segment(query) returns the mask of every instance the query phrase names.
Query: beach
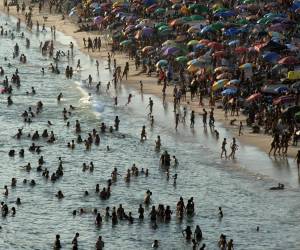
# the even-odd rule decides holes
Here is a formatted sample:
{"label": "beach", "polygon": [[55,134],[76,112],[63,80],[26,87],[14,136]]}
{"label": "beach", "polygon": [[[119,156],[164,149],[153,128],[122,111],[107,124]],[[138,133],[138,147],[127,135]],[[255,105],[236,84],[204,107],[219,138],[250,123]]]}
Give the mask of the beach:
{"label": "beach", "polygon": [[[166,102],[162,102],[162,85],[157,85],[157,77],[149,77],[134,70],[134,64],[131,60],[128,80],[124,79],[108,89],[107,82],[113,80],[113,72],[108,70],[107,55],[109,49],[103,36],[101,52],[87,52],[83,45],[83,38],[99,36],[97,32],[74,32],[78,28],[70,19],[61,20],[61,15],[49,15],[47,11],[38,12],[36,6],[33,11],[33,21],[39,20],[40,32],[34,26],[31,32],[22,22],[20,30],[16,29],[17,18],[24,20],[24,16],[16,13],[13,6],[8,17],[5,11],[0,13],[0,22],[7,34],[0,36],[0,64],[6,73],[1,77],[20,75],[21,86],[9,79],[9,84],[14,89],[10,95],[2,90],[0,105],[3,111],[0,116],[1,131],[0,184],[5,187],[1,199],[2,214],[0,248],[7,249],[55,249],[58,234],[62,249],[95,249],[97,238],[101,235],[107,249],[153,249],[154,240],[158,241],[158,249],[193,249],[192,243],[185,235],[188,226],[194,231],[198,224],[201,228],[203,236],[196,248],[206,245],[206,249],[221,249],[219,242],[225,234],[228,240],[233,239],[235,249],[299,249],[299,181],[296,164],[293,159],[296,153],[296,147],[289,147],[288,157],[268,157],[271,136],[250,133],[250,129],[244,124],[244,135],[238,136],[238,123],[247,119],[243,115],[225,118],[223,111],[215,106],[215,129],[202,125],[202,109],[210,110],[207,99],[205,107],[200,107],[197,99],[181,101],[182,107],[186,106],[189,114],[193,109],[196,113],[195,126],[190,128],[190,115],[175,128],[173,105],[173,87],[168,85]],[[229,145],[234,137],[238,139],[238,148],[235,159],[220,158],[222,139],[227,138]],[[53,40],[54,51],[62,52],[55,64],[54,57],[42,52],[41,44]],[[193,203],[193,213],[179,212],[181,196],[185,205]],[[128,58],[125,54],[115,53],[117,64],[124,68]],[[24,64],[14,52],[16,42],[27,60]],[[118,209],[121,204],[126,212],[117,215],[117,223],[112,219],[113,211]],[[171,158],[169,166],[161,163],[166,150]],[[161,209],[165,210],[168,205],[172,211],[168,221]],[[72,57],[67,55],[71,42],[75,44]],[[66,67],[74,68],[72,77],[67,77]],[[149,111],[149,97],[154,102],[153,113]],[[284,191],[276,189],[279,182],[285,185]],[[30,149],[33,143],[40,146],[39,151]],[[140,218],[139,205],[144,208],[144,217]],[[153,220],[152,205],[158,212]],[[109,194],[102,195],[103,189],[110,189]],[[141,132],[144,125],[146,133],[144,140]],[[93,80],[90,87],[87,83],[90,75]],[[158,135],[161,139],[161,146],[157,148]],[[23,158],[19,153],[21,149],[26,149]],[[115,120],[117,115],[120,121],[117,129]],[[49,141],[51,131],[56,140]],[[99,72],[96,67],[96,60],[100,61]],[[143,81],[143,94],[140,90],[140,81]],[[56,35],[49,29],[56,26]],[[44,16],[48,17],[43,31]],[[229,125],[234,117],[236,126]],[[32,137],[37,133],[41,135],[36,140]],[[14,103],[8,105],[9,95]],[[146,197],[150,194],[150,203],[146,202]],[[100,80],[99,92],[95,86]],[[42,102],[42,109],[38,108],[38,102]],[[16,135],[21,128],[20,138]],[[214,129],[218,130],[219,138],[215,133]],[[16,202],[17,198],[21,198],[21,203]],[[42,135],[47,129],[47,137]],[[5,205],[10,209],[5,213]],[[153,125],[150,116],[154,115]],[[101,140],[96,143],[97,135]],[[128,218],[130,212],[134,218]],[[15,215],[11,207],[16,209]]]}
{"label": "beach", "polygon": [[[35,14],[33,20],[38,21],[40,25],[44,24],[48,27],[55,26],[57,30],[62,32],[68,36],[73,37],[76,42],[79,49],[90,56],[91,58],[103,60],[107,60],[107,53],[111,50],[107,39],[104,38],[108,36],[97,32],[74,32],[78,30],[78,26],[74,19],[67,17],[62,21],[62,14],[50,14],[45,8],[39,13],[37,6],[33,8]],[[232,117],[232,119],[236,119],[234,125],[230,125],[231,118],[225,119],[223,110],[215,108],[215,119],[223,124],[223,126],[231,132],[240,141],[245,144],[253,145],[268,154],[270,149],[270,145],[272,138],[270,135],[261,133],[252,133],[252,129],[246,126],[246,117],[242,114],[238,117]],[[135,71],[134,61],[128,59],[128,56],[124,53],[116,53],[114,58],[123,69],[127,61],[130,63],[130,70],[128,80],[123,80],[122,83],[133,87],[138,90],[140,87],[140,81],[142,81],[144,85],[144,93],[152,94],[162,98],[162,86],[157,84],[157,77],[150,77],[140,71],[141,70]],[[100,35],[103,37],[106,44],[101,48],[101,52],[96,51],[92,52],[93,51],[88,52],[83,43],[83,38],[91,37],[92,39]],[[199,106],[198,100],[192,101],[188,97],[186,102],[182,102],[182,106],[187,106],[198,114],[202,113],[203,108],[209,109],[208,99],[204,100],[204,106]],[[290,146],[287,155],[291,157],[295,158],[298,151],[297,147]],[[24,15],[17,13],[15,8],[10,8],[10,14],[24,20]],[[244,124],[243,136],[238,136],[238,125],[241,120]],[[166,99],[169,101],[173,101],[172,86],[167,91]],[[0,5],[0,10],[5,12],[3,5]],[[46,22],[44,22],[43,16],[47,16]]]}

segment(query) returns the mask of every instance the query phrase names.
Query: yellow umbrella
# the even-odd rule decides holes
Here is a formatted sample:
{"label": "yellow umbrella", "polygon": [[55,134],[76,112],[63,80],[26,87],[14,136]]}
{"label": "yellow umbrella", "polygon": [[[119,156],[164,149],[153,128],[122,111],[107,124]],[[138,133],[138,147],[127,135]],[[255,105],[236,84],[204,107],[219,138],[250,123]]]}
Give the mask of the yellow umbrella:
{"label": "yellow umbrella", "polygon": [[193,73],[197,72],[201,67],[200,65],[189,65],[187,69],[188,72]]}

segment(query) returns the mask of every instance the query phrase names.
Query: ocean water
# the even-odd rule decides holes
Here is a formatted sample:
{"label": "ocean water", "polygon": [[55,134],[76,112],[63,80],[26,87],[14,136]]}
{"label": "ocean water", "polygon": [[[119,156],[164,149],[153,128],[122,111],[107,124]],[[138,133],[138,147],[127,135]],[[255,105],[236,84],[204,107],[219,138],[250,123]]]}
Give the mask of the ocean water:
{"label": "ocean water", "polygon": [[[0,145],[0,186],[9,185],[9,197],[2,195],[1,200],[17,208],[16,216],[9,215],[5,218],[0,218],[0,249],[51,249],[56,235],[60,233],[63,249],[71,249],[71,242],[76,232],[80,232],[79,249],[93,249],[98,236],[102,235],[106,249],[150,249],[154,239],[159,239],[161,249],[192,249],[191,243],[187,242],[180,232],[189,224],[193,229],[200,224],[207,249],[218,249],[217,242],[221,232],[234,240],[235,249],[279,249],[299,249],[300,193],[295,163],[291,160],[271,159],[253,147],[240,145],[236,161],[222,161],[219,157],[222,137],[232,138],[230,134],[217,123],[221,141],[216,140],[210,130],[203,130],[201,118],[197,116],[195,130],[181,124],[177,133],[174,129],[174,121],[171,103],[163,107],[160,100],[154,96],[154,106],[155,126],[151,129],[147,114],[148,95],[140,96],[136,91],[125,86],[118,87],[117,91],[119,102],[118,108],[114,106],[113,98],[116,94],[113,89],[106,94],[105,88],[106,82],[112,79],[109,71],[105,70],[106,64],[105,58],[100,58],[100,73],[96,73],[95,61],[75,50],[75,58],[69,61],[65,58],[58,64],[62,73],[66,65],[76,66],[77,58],[81,60],[83,70],[74,74],[73,80],[66,79],[64,74],[56,75],[46,70],[44,77],[40,72],[42,67],[46,68],[53,60],[42,56],[39,50],[39,43],[51,38],[50,32],[38,33],[29,33],[23,26],[22,30],[31,41],[31,48],[25,49],[25,40],[15,31],[16,38],[12,40],[8,37],[0,37],[0,63],[8,77],[18,68],[20,73],[21,81],[20,90],[15,88],[12,97],[15,104],[7,108],[6,95],[0,95]],[[112,226],[111,221],[104,220],[101,227],[95,227],[95,217],[91,212],[95,207],[104,215],[105,207],[122,205],[127,213],[131,211],[134,218],[138,217],[137,211],[147,189],[152,191],[152,205],[170,205],[173,212],[171,223],[158,222],[158,229],[154,230],[147,215],[151,211],[146,207],[144,221],[135,220],[131,226],[127,221],[120,221],[116,226]],[[37,143],[44,146],[40,155],[43,155],[51,174],[58,168],[58,157],[63,157],[64,176],[56,182],[47,181],[35,170],[39,156],[28,151],[31,140],[27,138],[16,140],[13,136],[21,126],[25,134],[38,130],[41,134],[44,129],[53,130],[57,138],[56,143],[49,145],[41,138]],[[99,126],[102,121],[111,126],[116,115],[120,118],[120,131],[101,135],[101,143],[99,147],[93,146],[91,151],[85,151],[83,145],[77,145],[73,151],[67,148],[67,143],[76,138],[75,129],[75,120],[80,119],[83,139],[96,127],[99,132]],[[94,192],[97,183],[104,188],[114,167],[118,168],[119,173],[123,176],[134,162],[138,168],[149,168],[149,176],[133,177],[130,183],[126,183],[121,176],[113,186],[110,199],[103,201]],[[158,166],[160,154],[154,151],[154,142],[158,134],[162,138],[162,148],[178,158],[179,166],[170,168],[171,175],[178,173],[177,186],[173,185],[172,177],[168,182],[164,171]],[[175,214],[176,204],[181,195],[186,200],[194,196],[196,215],[179,221]],[[30,106],[33,107],[40,99],[44,104],[43,112],[29,125],[23,123],[21,113]],[[102,81],[101,94],[95,94],[95,88],[89,89],[82,82],[91,73],[95,81]],[[28,64],[20,64],[18,59],[12,59],[13,46],[17,42],[27,58]],[[67,51],[69,42],[73,40],[58,32],[54,47]],[[63,107],[68,108],[70,104],[77,107],[70,119],[71,127],[67,128],[62,116]],[[8,30],[15,30],[16,19],[0,14],[0,23]],[[18,151],[22,148],[26,149],[24,159],[7,156],[10,148]],[[94,162],[95,168],[94,172],[82,172],[82,163]],[[276,186],[279,181],[286,184],[286,191],[269,191],[270,186]],[[142,125],[146,125],[148,138],[144,143],[140,143],[140,133]],[[90,212],[72,217],[72,210],[83,208]],[[23,178],[35,180],[37,184],[34,188],[22,183]],[[33,168],[29,174],[20,167],[30,162]],[[15,176],[18,181],[16,188],[10,188],[10,179]],[[61,189],[66,197],[59,201],[54,195]],[[37,94],[28,96],[24,93],[30,90],[31,86],[35,87]],[[218,212],[219,205],[223,208],[224,217],[219,221]],[[132,103],[126,107],[127,95],[133,93]],[[65,97],[58,105],[56,98],[61,91]],[[18,206],[14,204],[17,197],[21,197],[22,205]],[[46,126],[49,119],[55,125],[50,128]],[[89,190],[90,196],[84,197],[84,190]],[[14,67],[8,67],[8,61],[4,61],[5,56]],[[112,148],[109,152],[105,149],[108,144]],[[256,232],[256,226],[260,226],[260,231]]]}

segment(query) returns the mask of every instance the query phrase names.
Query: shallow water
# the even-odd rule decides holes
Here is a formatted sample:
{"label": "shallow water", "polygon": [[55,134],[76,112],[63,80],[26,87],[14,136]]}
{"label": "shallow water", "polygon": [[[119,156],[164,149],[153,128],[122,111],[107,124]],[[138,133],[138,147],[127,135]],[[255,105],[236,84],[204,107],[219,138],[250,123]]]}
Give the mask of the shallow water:
{"label": "shallow water", "polygon": [[[104,85],[111,79],[109,72],[104,70],[106,62],[101,60],[99,77],[95,72],[95,61],[77,51],[73,63],[65,61],[59,65],[62,72],[67,64],[72,64],[75,69],[77,58],[81,59],[84,70],[75,75],[73,80],[66,80],[64,75],[55,75],[48,72],[43,77],[40,70],[50,64],[51,60],[40,55],[39,42],[49,39],[50,32],[37,34],[24,31],[26,36],[31,39],[31,49],[25,49],[25,39],[17,38],[13,41],[8,38],[0,37],[0,65],[5,66],[6,73],[9,77],[16,68],[8,68],[4,56],[9,57],[10,62],[19,69],[22,87],[14,90],[13,99],[14,105],[6,107],[6,94],[0,97],[1,112],[0,117],[1,129],[0,187],[10,183],[11,177],[16,177],[18,181],[17,187],[10,190],[9,198],[1,197],[11,207],[18,196],[22,198],[22,205],[17,207],[16,217],[9,216],[1,219],[0,249],[51,249],[56,234],[60,233],[63,248],[70,249],[72,239],[76,232],[80,232],[79,249],[93,249],[98,235],[102,235],[107,249],[150,249],[154,239],[159,239],[162,249],[191,249],[191,244],[186,242],[180,233],[188,224],[194,229],[198,223],[202,228],[207,249],[217,249],[217,241],[221,232],[234,239],[236,249],[299,249],[300,211],[298,181],[296,177],[295,164],[291,161],[276,162],[252,147],[241,145],[236,162],[219,160],[220,144],[209,130],[205,132],[201,126],[201,118],[197,118],[195,130],[191,130],[180,125],[178,133],[174,132],[172,105],[163,108],[159,99],[153,97],[154,105],[155,127],[150,129],[146,108],[149,95],[144,95],[142,99],[134,90],[122,86],[118,89],[119,107],[113,107],[114,90],[106,94]],[[158,229],[153,231],[147,218],[142,222],[137,221],[131,226],[125,220],[113,227],[110,221],[105,221],[100,229],[94,226],[94,216],[90,213],[74,217],[71,212],[82,207],[91,210],[96,207],[103,214],[106,206],[118,206],[121,202],[126,212],[132,211],[134,217],[137,217],[138,204],[142,203],[144,194],[147,189],[151,189],[154,206],[160,203],[171,206],[174,211],[179,197],[183,196],[185,200],[193,196],[195,201],[196,213],[194,217],[179,222],[174,216],[169,224],[158,223]],[[31,143],[29,139],[17,140],[12,137],[20,127],[24,127],[24,132],[42,131],[50,119],[54,124],[53,129],[58,141],[50,146],[41,139],[38,144],[45,146],[42,153],[46,161],[46,167],[52,172],[57,169],[59,155],[64,159],[64,177],[55,183],[45,180],[35,170],[39,156],[26,150],[24,161],[18,157],[10,158],[7,153],[10,149],[28,148]],[[101,137],[101,145],[88,152],[84,151],[83,145],[77,145],[75,150],[71,151],[66,146],[67,142],[75,139],[74,126],[76,118],[81,121],[83,138],[102,122],[112,125],[115,115],[120,117],[120,133],[126,136],[122,138],[117,134],[108,134]],[[149,177],[140,176],[132,178],[131,184],[126,184],[121,178],[113,185],[111,199],[104,201],[99,199],[93,191],[97,182],[104,188],[114,166],[123,174],[134,162],[140,168],[149,168]],[[167,181],[165,175],[158,165],[159,155],[154,150],[154,141],[157,135],[161,135],[163,148],[179,159],[179,167],[171,169],[171,174],[178,173],[177,185],[173,186],[172,180]],[[21,113],[28,107],[34,105],[40,99],[44,104],[44,109],[41,115],[29,126],[22,123]],[[82,85],[81,80],[86,79],[92,68],[94,80],[103,82],[101,95],[97,95]],[[72,127],[67,129],[61,115],[62,108],[71,104],[78,108],[70,119]],[[18,59],[12,60],[12,49],[16,41],[20,46],[21,52],[26,54],[29,63],[20,66]],[[56,47],[64,50],[71,39],[58,32]],[[288,185],[284,192],[274,192],[267,190],[281,181]],[[95,168],[94,173],[82,172],[81,165],[94,160]],[[147,126],[148,140],[143,143],[138,140],[143,123]],[[13,29],[16,21],[3,15],[0,18],[1,24],[8,20],[7,29]],[[34,188],[21,184],[24,178],[36,180],[37,184]],[[30,173],[25,172],[19,166],[31,162],[33,169]],[[231,137],[218,123],[220,138]],[[59,202],[54,194],[61,189],[66,197]],[[34,96],[26,96],[25,92],[30,90],[33,85],[38,93]],[[217,215],[219,205],[223,208],[224,218],[220,221]],[[125,106],[128,93],[133,93],[132,104]],[[63,91],[64,97],[61,103],[57,105],[56,96]],[[84,190],[90,191],[90,196],[83,197]],[[106,152],[106,145],[111,146],[111,152]],[[89,102],[88,92],[92,92],[92,98]],[[260,226],[260,232],[256,232],[256,226]]]}

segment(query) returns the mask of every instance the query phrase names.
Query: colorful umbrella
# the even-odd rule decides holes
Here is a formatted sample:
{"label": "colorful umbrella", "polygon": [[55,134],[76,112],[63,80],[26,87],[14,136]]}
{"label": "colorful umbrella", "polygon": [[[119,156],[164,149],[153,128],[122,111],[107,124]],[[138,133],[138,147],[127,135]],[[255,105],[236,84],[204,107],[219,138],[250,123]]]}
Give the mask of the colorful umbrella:
{"label": "colorful umbrella", "polygon": [[166,60],[160,60],[156,63],[156,67],[164,66],[168,65],[168,61]]}
{"label": "colorful umbrella", "polygon": [[242,65],[238,68],[243,69],[249,69],[253,67],[252,63],[246,63]]}
{"label": "colorful umbrella", "polygon": [[235,95],[237,93],[237,89],[235,88],[229,88],[224,90],[220,93],[224,96],[226,96]]}
{"label": "colorful umbrella", "polygon": [[278,63],[278,64],[287,65],[294,65],[299,63],[299,61],[296,57],[292,56],[288,56],[286,57],[285,57],[279,60]]}
{"label": "colorful umbrella", "polygon": [[219,80],[213,84],[212,89],[214,91],[216,91],[224,87],[225,83],[229,82],[228,81],[228,79],[221,79],[223,80]]}
{"label": "colorful umbrella", "polygon": [[254,94],[253,94],[246,99],[247,102],[251,102],[256,101],[262,98],[262,94],[260,93],[256,93]]}

